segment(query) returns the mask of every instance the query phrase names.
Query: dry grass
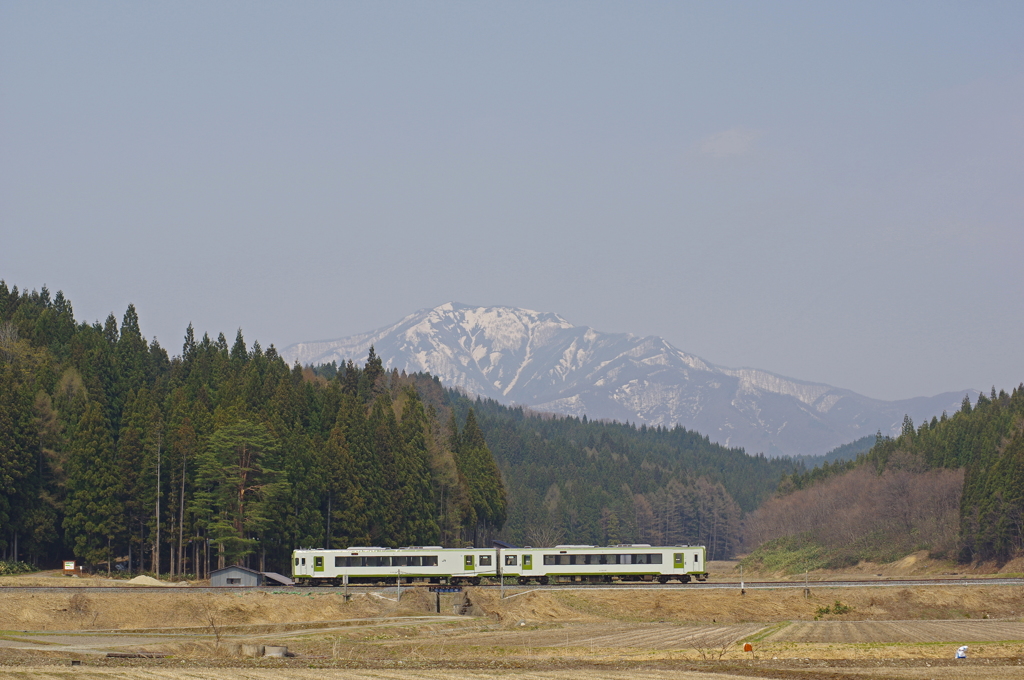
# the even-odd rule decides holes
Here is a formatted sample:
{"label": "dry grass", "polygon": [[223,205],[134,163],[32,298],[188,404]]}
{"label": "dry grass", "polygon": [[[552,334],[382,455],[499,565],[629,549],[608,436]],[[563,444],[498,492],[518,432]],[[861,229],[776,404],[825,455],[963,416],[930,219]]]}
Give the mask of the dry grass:
{"label": "dry grass", "polygon": [[[632,588],[600,591],[552,590],[518,591],[502,601],[494,589],[467,589],[471,614],[488,617],[502,625],[604,621],[712,624],[824,619],[833,620],[913,620],[1019,619],[1024,616],[1024,587],[950,585],[877,588],[833,588],[811,586],[808,598],[801,589],[749,590],[742,596],[738,590]],[[355,594],[347,602],[339,589],[219,592],[190,592],[179,589],[114,592],[69,590],[34,592],[0,590],[0,630],[54,630],[145,629],[171,627],[202,628],[344,620],[388,616],[426,615],[434,612],[435,596],[421,588],[403,589],[402,603],[374,594]],[[852,609],[840,616],[819,613],[838,601]]]}
{"label": "dry grass", "polygon": [[[587,676],[634,679],[639,668],[649,679],[755,677],[786,678],[1024,678],[1023,589],[1003,586],[827,589],[811,587],[811,598],[796,590],[736,590],[660,589],[532,591],[502,599],[491,589],[467,589],[472,616],[460,618],[429,616],[437,600],[422,589],[403,589],[401,603],[377,595],[357,595],[347,602],[336,590],[200,593],[177,589],[126,592],[0,592],[0,629],[51,633],[0,633],[0,678],[106,678],[147,677],[174,678],[391,678],[395,680],[498,678],[566,679]],[[88,631],[162,628],[169,634],[144,649],[172,653],[174,658],[128,662],[95,658],[105,635],[113,645],[125,645],[125,637],[109,633],[88,634],[92,648],[81,653],[86,665],[72,669],[51,664],[69,664],[68,649]],[[300,657],[278,662],[244,659],[231,652],[239,643],[285,644]],[[817,610],[838,600],[853,608],[847,613],[814,621]],[[971,645],[970,664],[952,662],[953,650],[964,642]],[[54,630],[79,631],[54,641]],[[747,640],[755,647],[753,656],[741,650]]]}
{"label": "dry grass", "polygon": [[315,591],[290,590],[277,593],[257,591],[217,593],[180,591],[98,592],[76,592],[72,589],[68,592],[47,592],[0,591],[0,630],[51,630],[147,629],[171,627],[210,629],[243,625],[330,621],[396,615],[422,614],[433,610],[428,594],[411,592],[403,594],[401,608],[392,600],[368,594],[354,594],[348,602],[341,593],[333,590]]}
{"label": "dry grass", "polygon": [[[1019,558],[1004,564],[992,562],[961,564],[946,560],[937,560],[929,557],[928,551],[921,550],[889,564],[863,561],[856,565],[839,569],[826,569],[812,570],[807,574],[810,581],[835,580],[847,580],[921,578],[981,578],[1024,574],[1024,558]],[[738,560],[708,562],[708,570],[714,580],[727,581],[739,581],[740,575]],[[746,580],[801,581],[805,578],[803,573],[793,574],[771,571],[760,572],[747,568],[744,573]]]}

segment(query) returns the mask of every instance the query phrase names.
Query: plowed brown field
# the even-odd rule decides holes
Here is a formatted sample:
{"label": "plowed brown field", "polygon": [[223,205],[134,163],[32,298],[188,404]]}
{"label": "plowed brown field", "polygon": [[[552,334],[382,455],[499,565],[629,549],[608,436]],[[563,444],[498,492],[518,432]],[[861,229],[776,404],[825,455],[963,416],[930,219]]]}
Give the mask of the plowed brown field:
{"label": "plowed brown field", "polygon": [[[812,588],[809,598],[799,589],[738,592],[688,589],[515,591],[504,600],[492,589],[467,589],[465,603],[444,595],[442,615],[434,614],[435,596],[420,589],[403,589],[400,603],[393,591],[345,598],[337,589],[203,593],[181,588],[119,592],[69,590],[19,591],[0,588],[0,678],[111,679],[145,677],[187,680],[194,678],[386,678],[390,680],[571,679],[582,677],[657,680],[755,677],[772,678],[863,678],[1024,679],[1024,591],[1018,586],[942,586],[907,588]],[[281,660],[241,658],[238,653],[241,644],[286,645],[297,656]],[[107,652],[146,652],[167,654],[167,659],[107,659]],[[971,645],[968,662],[953,661],[954,649],[961,644]],[[841,599],[843,615],[821,614]],[[452,616],[462,603],[471,616]],[[754,645],[753,653],[742,652],[745,641]]]}
{"label": "plowed brown field", "polygon": [[1024,623],[1016,621],[819,621],[815,622],[796,622],[766,637],[766,641],[855,644],[874,643],[982,642],[1009,641],[1024,641]]}

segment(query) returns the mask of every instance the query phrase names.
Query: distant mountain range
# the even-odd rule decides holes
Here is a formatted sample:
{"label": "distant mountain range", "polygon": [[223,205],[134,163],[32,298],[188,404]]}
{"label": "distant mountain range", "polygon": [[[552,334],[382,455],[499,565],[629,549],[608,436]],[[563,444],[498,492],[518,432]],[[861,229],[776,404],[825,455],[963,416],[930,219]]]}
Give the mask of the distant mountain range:
{"label": "distant mountain range", "polygon": [[280,353],[290,363],[298,360],[304,365],[348,361],[364,362],[371,344],[388,369],[431,372],[446,384],[508,404],[524,405],[539,411],[666,426],[680,425],[709,436],[712,441],[766,455],[818,455],[881,429],[884,434],[898,434],[906,413],[917,423],[938,414],[957,411],[966,393],[974,400],[978,393],[970,390],[897,401],[875,400],[841,388],[788,378],[753,368],[733,369],[715,365],[674,347],[660,337],[605,333],[574,325],[558,315],[508,307],[476,307],[450,303],[413,313],[392,326],[348,338],[293,344]]}

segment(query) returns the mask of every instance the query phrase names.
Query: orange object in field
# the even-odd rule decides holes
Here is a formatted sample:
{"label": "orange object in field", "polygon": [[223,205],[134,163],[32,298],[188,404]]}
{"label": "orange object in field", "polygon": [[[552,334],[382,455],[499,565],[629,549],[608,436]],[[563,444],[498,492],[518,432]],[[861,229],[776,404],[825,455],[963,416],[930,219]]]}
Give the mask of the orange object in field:
{"label": "orange object in field", "polygon": [[746,652],[752,652],[753,648],[751,644],[749,643],[745,643],[744,646],[743,651]]}

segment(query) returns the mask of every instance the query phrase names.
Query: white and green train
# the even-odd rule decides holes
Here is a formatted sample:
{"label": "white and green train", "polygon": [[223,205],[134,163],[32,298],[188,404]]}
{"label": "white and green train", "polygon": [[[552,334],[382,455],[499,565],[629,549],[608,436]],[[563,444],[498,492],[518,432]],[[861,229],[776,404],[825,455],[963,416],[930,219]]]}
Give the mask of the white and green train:
{"label": "white and green train", "polygon": [[478,585],[483,579],[514,578],[519,584],[538,583],[609,583],[614,581],[653,582],[667,583],[672,580],[684,583],[707,580],[706,553],[704,546],[651,546],[647,544],[628,544],[603,547],[584,545],[561,545],[549,548],[503,546],[486,549],[476,548],[456,549],[437,546],[424,546],[400,548],[354,547],[343,549],[298,549],[292,553],[292,576],[297,585],[316,585],[421,583],[449,585]]}

